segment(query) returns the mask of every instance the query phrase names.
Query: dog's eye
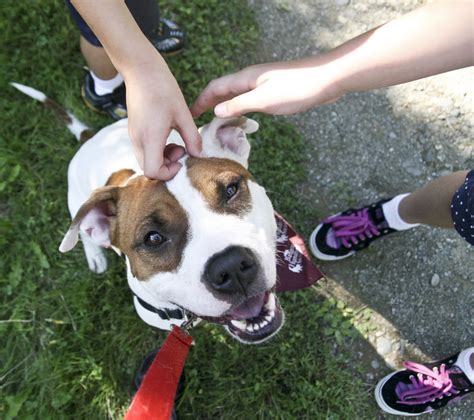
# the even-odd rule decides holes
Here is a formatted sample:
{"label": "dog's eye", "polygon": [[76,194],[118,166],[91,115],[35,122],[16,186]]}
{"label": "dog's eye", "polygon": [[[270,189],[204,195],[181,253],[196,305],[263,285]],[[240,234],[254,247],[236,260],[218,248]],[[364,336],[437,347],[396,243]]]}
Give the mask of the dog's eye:
{"label": "dog's eye", "polygon": [[156,247],[161,245],[162,244],[166,241],[166,238],[158,232],[156,231],[150,231],[145,235],[144,240],[145,245],[152,247]]}
{"label": "dog's eye", "polygon": [[237,193],[238,189],[239,186],[237,182],[228,185],[225,190],[225,196],[227,201],[229,200]]}

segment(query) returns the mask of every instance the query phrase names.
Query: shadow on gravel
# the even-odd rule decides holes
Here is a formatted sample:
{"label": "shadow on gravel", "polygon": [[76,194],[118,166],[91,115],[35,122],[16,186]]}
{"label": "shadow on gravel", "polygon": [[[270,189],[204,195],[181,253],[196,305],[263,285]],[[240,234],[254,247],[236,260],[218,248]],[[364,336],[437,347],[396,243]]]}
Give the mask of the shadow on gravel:
{"label": "shadow on gravel", "polygon": [[[297,126],[305,138],[308,180],[298,191],[299,201],[293,215],[284,214],[292,222],[299,219],[299,227],[307,238],[320,219],[354,206],[361,206],[380,199],[411,191],[424,185],[431,180],[454,171],[473,168],[473,70],[466,69],[392,88],[348,95],[332,105],[321,107],[287,119]],[[471,247],[453,231],[421,227],[393,235],[373,244],[370,249],[346,260],[332,263],[320,263],[322,269],[332,279],[322,286],[326,294],[373,309],[377,329],[371,332],[361,351],[368,355],[365,366],[375,365],[375,380],[386,372],[376,369],[386,363],[397,364],[403,359],[437,359],[473,345],[474,329],[474,259]],[[262,44],[259,50],[258,62],[294,59],[326,51],[359,34],[420,6],[416,1],[352,2],[275,1],[268,2],[251,1],[260,25]],[[442,413],[444,417],[473,418],[474,404],[468,401]],[[355,363],[360,360],[355,349],[353,354]],[[372,372],[367,370],[370,382]]]}

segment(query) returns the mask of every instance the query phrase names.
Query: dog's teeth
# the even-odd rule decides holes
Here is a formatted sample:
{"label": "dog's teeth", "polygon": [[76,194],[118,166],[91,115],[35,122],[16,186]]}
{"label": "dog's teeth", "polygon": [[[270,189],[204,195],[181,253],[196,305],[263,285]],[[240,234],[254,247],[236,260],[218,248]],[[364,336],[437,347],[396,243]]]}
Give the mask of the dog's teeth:
{"label": "dog's teeth", "polygon": [[247,326],[247,323],[245,321],[233,320],[231,322],[232,326],[233,325],[237,328],[241,330],[245,330]]}
{"label": "dog's teeth", "polygon": [[248,332],[252,332],[254,331],[254,327],[253,324],[248,324],[250,325],[247,325],[246,329]]}
{"label": "dog's teeth", "polygon": [[266,321],[271,322],[273,319],[273,317],[269,315],[266,315],[265,317]]}
{"label": "dog's teeth", "polygon": [[253,329],[254,331],[258,331],[260,329],[260,325],[258,323],[254,323],[253,325]]}
{"label": "dog's teeth", "polygon": [[275,315],[275,311],[273,310],[269,312],[268,316],[272,317],[270,318],[273,319]]}
{"label": "dog's teeth", "polygon": [[267,304],[265,305],[270,311],[274,310],[276,305],[275,301],[275,297],[273,293],[272,292],[269,296]]}
{"label": "dog's teeth", "polygon": [[266,326],[267,324],[268,326],[268,321],[265,320],[259,323],[260,328],[262,328]]}

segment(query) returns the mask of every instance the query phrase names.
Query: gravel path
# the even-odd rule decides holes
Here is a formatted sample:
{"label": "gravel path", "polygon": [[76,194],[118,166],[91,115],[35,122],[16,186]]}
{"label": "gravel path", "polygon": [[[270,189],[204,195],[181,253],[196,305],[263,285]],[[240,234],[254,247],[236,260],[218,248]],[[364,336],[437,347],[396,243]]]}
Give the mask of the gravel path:
{"label": "gravel path", "polygon": [[[439,176],[455,170],[473,168],[474,71],[470,68],[399,86],[368,93],[353,94],[335,103],[289,118],[302,132],[307,143],[309,182],[301,188],[302,205],[313,206],[316,217],[324,217],[354,205],[358,205],[412,190]],[[368,251],[342,262],[321,264],[322,270],[332,278],[325,287],[342,298],[365,304],[374,310],[378,329],[370,339],[371,347],[365,341],[353,356],[368,364],[367,380],[373,384],[388,371],[388,366],[398,367],[403,357],[426,357],[436,359],[474,345],[474,249],[453,231],[421,227],[380,241]],[[275,0],[255,0],[249,2],[255,10],[261,31],[261,62],[290,59],[315,54],[334,47],[348,39],[417,7],[421,1]],[[474,419],[474,397],[431,418]],[[310,220],[307,228],[314,226],[317,220]]]}

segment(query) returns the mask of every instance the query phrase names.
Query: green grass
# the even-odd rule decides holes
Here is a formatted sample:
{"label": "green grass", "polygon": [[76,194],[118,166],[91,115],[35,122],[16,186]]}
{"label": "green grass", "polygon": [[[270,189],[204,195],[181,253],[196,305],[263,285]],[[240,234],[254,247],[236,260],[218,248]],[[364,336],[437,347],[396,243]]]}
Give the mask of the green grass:
{"label": "green grass", "polygon": [[[162,342],[164,334],[147,327],[134,312],[121,261],[109,254],[110,270],[98,277],[87,270],[81,247],[65,256],[56,251],[69,222],[66,204],[66,166],[78,147],[72,137],[48,110],[9,87],[10,80],[25,83],[46,92],[96,129],[110,123],[106,118],[90,112],[79,99],[83,61],[78,49],[77,33],[60,1],[22,1],[4,0],[0,6],[0,31],[2,35],[0,86],[1,93],[0,138],[0,418],[120,418],[129,404],[129,389],[134,370],[144,354]],[[353,368],[348,368],[346,352],[357,332],[336,302],[323,301],[312,289],[282,296],[288,320],[280,335],[263,346],[245,346],[231,339],[218,327],[205,325],[193,331],[196,343],[186,364],[187,385],[177,410],[182,418],[247,418],[298,419],[371,417],[371,397]],[[244,55],[255,58],[258,34],[251,12],[242,1],[199,0],[174,2],[163,2],[163,9],[187,29],[191,42],[185,54],[170,60],[170,64],[189,102],[213,78],[236,69],[236,57]],[[276,208],[297,226],[305,226],[308,211],[299,209],[296,187],[305,178],[300,164],[303,148],[302,140],[292,127],[274,118],[257,115],[262,129],[253,137],[252,170],[269,192]]]}

